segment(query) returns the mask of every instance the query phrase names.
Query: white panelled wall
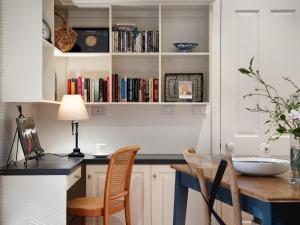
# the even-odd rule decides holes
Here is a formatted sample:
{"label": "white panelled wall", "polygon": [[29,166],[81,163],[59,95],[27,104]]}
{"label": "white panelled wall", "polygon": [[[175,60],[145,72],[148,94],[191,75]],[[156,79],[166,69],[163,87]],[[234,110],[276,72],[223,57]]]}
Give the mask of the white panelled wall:
{"label": "white panelled wall", "polygon": [[[255,56],[254,67],[258,69],[265,80],[278,89],[280,95],[284,95],[290,93],[292,87],[288,85],[282,78],[287,76],[300,85],[300,40],[300,0],[288,0],[284,1],[280,0],[223,0],[222,8],[221,53],[221,126],[222,130],[221,134],[222,150],[224,150],[228,142],[233,143],[235,154],[253,155],[260,154],[259,145],[267,140],[270,135],[264,135],[266,128],[263,123],[268,119],[262,113],[251,113],[244,109],[247,107],[255,107],[256,104],[264,104],[266,100],[254,97],[244,100],[242,96],[254,90],[255,86],[253,81],[237,72],[239,67],[248,67],[251,58]],[[280,140],[271,143],[271,154],[282,155],[289,155],[289,135],[284,135]]]}

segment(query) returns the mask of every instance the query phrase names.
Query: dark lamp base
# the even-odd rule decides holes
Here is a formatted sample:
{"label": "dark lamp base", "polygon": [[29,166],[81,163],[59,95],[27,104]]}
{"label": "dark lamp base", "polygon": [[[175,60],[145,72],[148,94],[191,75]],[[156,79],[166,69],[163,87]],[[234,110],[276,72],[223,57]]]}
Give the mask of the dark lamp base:
{"label": "dark lamp base", "polygon": [[81,151],[80,153],[80,149],[78,148],[74,148],[72,153],[71,153],[67,156],[72,157],[84,157],[84,155]]}

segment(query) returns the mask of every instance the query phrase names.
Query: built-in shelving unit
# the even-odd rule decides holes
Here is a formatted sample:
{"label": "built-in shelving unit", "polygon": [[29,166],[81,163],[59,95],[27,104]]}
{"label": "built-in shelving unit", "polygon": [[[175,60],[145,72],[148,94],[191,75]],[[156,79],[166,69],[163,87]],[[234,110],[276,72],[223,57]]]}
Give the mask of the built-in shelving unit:
{"label": "built-in shelving unit", "polygon": [[[110,93],[109,102],[104,102],[87,103],[87,105],[170,105],[207,105],[210,101],[209,90],[211,79],[213,51],[211,50],[212,24],[211,18],[214,12],[208,3],[169,3],[137,4],[108,4],[79,7],[74,3],[63,5],[57,1],[55,5],[53,0],[43,0],[41,5],[35,7],[36,12],[41,6],[42,14],[42,19],[38,13],[34,14],[38,20],[44,19],[49,23],[52,33],[51,43],[42,39],[41,43],[42,55],[42,83],[36,90],[42,90],[42,94],[34,97],[34,91],[21,99],[21,101],[51,103],[58,103],[67,91],[67,79],[76,78],[78,74],[84,77],[96,78],[109,76],[111,80],[114,73],[129,77],[144,78],[159,78],[159,102],[112,102],[111,96],[112,86],[109,87]],[[54,29],[61,21],[54,14],[55,10],[66,18],[70,27],[109,27],[109,52],[103,53],[85,53],[63,52],[54,46]],[[139,30],[159,31],[159,52],[142,52],[138,53],[128,52],[113,52],[112,26],[117,23],[131,23],[136,24]],[[204,73],[204,102],[164,102],[165,73],[199,73]],[[199,44],[192,52],[186,53],[179,52],[172,44],[176,42],[194,42]],[[17,101],[19,97],[15,96],[7,101]],[[28,79],[33,81],[36,74]],[[29,15],[35,13],[23,11]],[[32,50],[36,43],[32,42]],[[34,29],[41,29],[40,26]],[[35,64],[39,64],[38,59]],[[34,65],[32,60],[30,65]],[[55,89],[57,94],[55,99]]]}

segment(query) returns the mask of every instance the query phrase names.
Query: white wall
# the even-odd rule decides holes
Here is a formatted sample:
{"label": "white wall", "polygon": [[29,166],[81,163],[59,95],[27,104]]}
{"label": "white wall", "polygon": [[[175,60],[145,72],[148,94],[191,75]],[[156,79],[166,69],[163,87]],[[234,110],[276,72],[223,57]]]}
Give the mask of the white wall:
{"label": "white wall", "polygon": [[[195,147],[201,152],[209,153],[211,149],[210,144],[211,141],[210,110],[208,106],[201,109],[206,111],[206,115],[192,114],[192,106],[175,106],[173,115],[164,115],[162,106],[148,106],[134,105],[126,106],[122,106],[105,106],[106,112],[104,116],[91,116],[90,120],[80,122],[79,133],[79,146],[84,153],[90,153],[94,152],[96,143],[106,143],[108,149],[113,150],[121,146],[138,144],[142,146],[142,153],[155,153],[164,154],[181,153],[187,147],[191,146]],[[71,133],[71,126],[69,121],[57,121],[56,116],[59,105],[53,105],[42,104],[38,105],[34,105],[33,114],[36,121],[39,136],[41,144],[46,152],[59,153],[68,153],[74,148],[75,140]],[[94,109],[91,106],[88,110]]]}

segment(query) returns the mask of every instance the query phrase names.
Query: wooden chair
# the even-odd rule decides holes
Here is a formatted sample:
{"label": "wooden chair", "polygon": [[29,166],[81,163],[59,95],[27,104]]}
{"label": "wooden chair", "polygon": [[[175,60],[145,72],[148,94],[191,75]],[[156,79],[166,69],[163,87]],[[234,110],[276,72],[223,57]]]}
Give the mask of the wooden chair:
{"label": "wooden chair", "polygon": [[122,210],[125,209],[125,215],[126,225],[131,225],[130,208],[130,185],[132,169],[134,164],[135,157],[137,152],[140,148],[139,146],[131,146],[122,148],[115,152],[111,157],[108,167],[105,184],[104,197],[82,197],[73,199],[68,201],[67,210],[68,215],[82,217],[82,224],[85,225],[85,217],[96,217],[103,216],[103,225],[109,225],[109,216]]}
{"label": "wooden chair", "polygon": [[240,207],[239,195],[239,191],[237,183],[237,176],[231,161],[230,159],[225,157],[219,156],[214,157],[212,156],[202,156],[196,153],[195,149],[189,148],[183,152],[184,157],[188,164],[190,168],[193,175],[198,178],[200,185],[202,196],[204,199],[203,203],[204,215],[204,224],[211,225],[211,216],[212,212],[209,208],[210,196],[211,198],[208,188],[208,182],[213,182],[212,178],[216,176],[217,171],[220,164],[221,160],[227,161],[226,169],[222,181],[227,181],[230,185],[231,194],[232,198],[233,214],[233,225],[242,225],[242,219]]}

